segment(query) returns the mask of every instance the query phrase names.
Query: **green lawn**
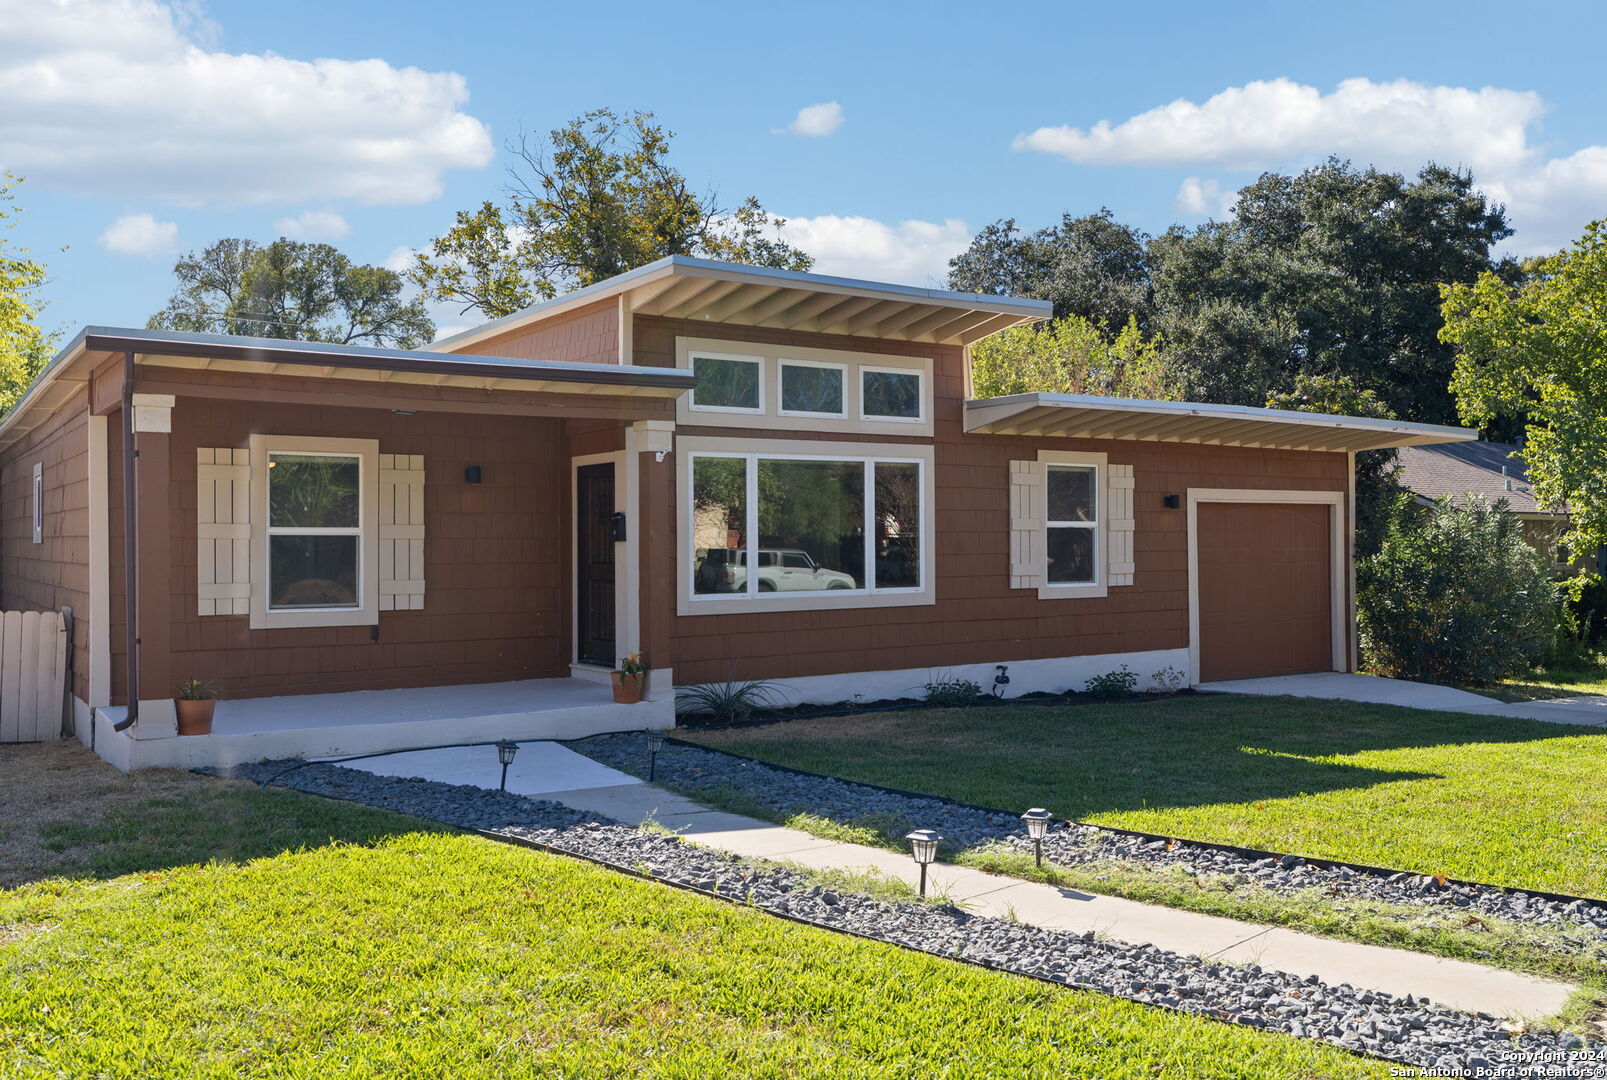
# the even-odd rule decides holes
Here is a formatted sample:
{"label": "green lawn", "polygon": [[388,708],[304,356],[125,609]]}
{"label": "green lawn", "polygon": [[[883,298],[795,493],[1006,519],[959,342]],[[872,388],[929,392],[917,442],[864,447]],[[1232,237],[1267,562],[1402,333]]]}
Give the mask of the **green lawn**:
{"label": "green lawn", "polygon": [[1607,695],[1607,657],[1598,654],[1590,660],[1538,669],[1522,677],[1506,680],[1491,686],[1463,686],[1460,688],[1506,701],[1526,701],[1588,695]]}
{"label": "green lawn", "polygon": [[1607,734],[1536,722],[1437,713],[1382,706],[1288,698],[1188,695],[1161,700],[1078,706],[914,710],[686,733],[694,741],[798,768],[1012,810],[1041,805],[1065,816],[1158,833],[1590,896],[1607,895]]}
{"label": "green lawn", "polygon": [[808,928],[583,864],[432,829],[415,820],[284,792],[218,785],[130,809],[124,819],[56,827],[53,843],[68,857],[83,851],[91,877],[50,879],[0,894],[0,1074],[8,1078],[481,1077],[843,1078],[1093,1076],[1116,1078],[1384,1076],[1388,1069],[1319,1046],[1056,988]]}

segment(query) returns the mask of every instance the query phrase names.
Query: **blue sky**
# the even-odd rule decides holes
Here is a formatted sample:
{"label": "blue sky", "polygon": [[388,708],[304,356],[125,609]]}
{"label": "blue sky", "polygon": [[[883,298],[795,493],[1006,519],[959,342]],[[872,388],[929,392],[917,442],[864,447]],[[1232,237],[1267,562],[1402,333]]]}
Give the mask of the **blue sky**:
{"label": "blue sky", "polygon": [[[1429,157],[1467,165],[1512,211],[1514,252],[1554,249],[1607,210],[1607,84],[1591,51],[1607,20],[1594,4],[1367,3],[650,5],[350,3],[124,0],[0,0],[0,166],[28,177],[18,201],[29,211],[14,236],[50,265],[48,322],[70,330],[86,323],[140,325],[168,296],[173,257],[225,235],[328,239],[362,261],[385,261],[443,231],[455,211],[500,193],[505,142],[523,129],[544,131],[589,108],[648,109],[678,133],[674,158],[687,175],[734,202],[751,193],[792,222],[790,238],[818,255],[820,270],[939,285],[945,259],[986,222],[1009,215],[1030,226],[1104,206],[1149,232],[1225,213],[1235,188],[1266,168],[1297,168],[1334,151],[1360,162],[1413,170]],[[787,131],[802,109],[830,104],[808,135]],[[476,320],[441,309],[442,330]]]}

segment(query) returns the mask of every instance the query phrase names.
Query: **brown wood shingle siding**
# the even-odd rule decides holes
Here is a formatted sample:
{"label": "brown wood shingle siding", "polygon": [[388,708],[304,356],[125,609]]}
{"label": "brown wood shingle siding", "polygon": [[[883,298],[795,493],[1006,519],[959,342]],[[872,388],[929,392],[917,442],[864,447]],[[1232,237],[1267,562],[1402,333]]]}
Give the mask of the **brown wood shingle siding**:
{"label": "brown wood shingle siding", "polygon": [[[54,611],[71,606],[76,617],[73,643],[74,695],[87,697],[89,662],[89,506],[87,390],[69,399],[43,424],[7,450],[0,464],[0,610],[31,610]],[[32,543],[32,475],[35,462],[43,463],[43,541]]]}
{"label": "brown wood shingle siding", "polygon": [[618,364],[618,302],[611,298],[586,305],[572,312],[547,319],[530,326],[520,327],[449,351],[455,353],[582,363]]}
{"label": "brown wood shingle siding", "polygon": [[[216,679],[227,696],[254,696],[561,676],[567,673],[569,638],[567,611],[567,507],[569,440],[562,420],[420,412],[410,416],[338,407],[312,408],[180,399],[173,413],[171,473],[173,637],[172,676]],[[374,642],[368,626],[251,630],[246,616],[199,616],[196,599],[196,447],[244,447],[251,433],[379,439],[381,453],[422,454],[425,462],[426,592],[423,611],[384,612],[380,617],[381,637]],[[482,466],[482,483],[467,485],[463,469],[471,463]]]}
{"label": "brown wood shingle siding", "polygon": [[[963,432],[964,358],[960,348],[638,318],[634,327],[637,363],[673,367],[677,335],[934,358],[934,439],[786,432],[784,438],[936,444],[936,605],[929,607],[864,608],[764,614],[674,615],[674,593],[655,602],[667,612],[644,625],[644,642],[673,662],[677,684],[748,678],[775,679],[905,668],[937,670],[963,664],[1186,648],[1188,640],[1187,514],[1163,507],[1163,496],[1195,488],[1226,488],[1343,490],[1347,484],[1348,458],[1336,454],[1161,443],[967,435]],[[1009,589],[1009,461],[1035,457],[1040,448],[1105,452],[1111,462],[1135,466],[1135,577],[1133,585],[1111,588],[1106,598],[1039,600],[1035,590]],[[643,580],[675,581],[678,544],[659,543],[649,552]],[[670,532],[680,528],[672,473],[652,485]],[[679,434],[765,439],[772,431],[680,426]]]}

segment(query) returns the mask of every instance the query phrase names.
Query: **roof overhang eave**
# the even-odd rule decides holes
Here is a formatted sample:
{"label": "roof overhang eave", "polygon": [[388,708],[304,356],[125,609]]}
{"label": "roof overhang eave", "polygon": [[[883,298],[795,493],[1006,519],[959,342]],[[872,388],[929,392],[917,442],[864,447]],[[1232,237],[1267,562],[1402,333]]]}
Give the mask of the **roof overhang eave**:
{"label": "roof overhang eave", "polygon": [[967,433],[1151,441],[1318,451],[1349,452],[1477,439],[1477,431],[1463,428],[1240,406],[1099,397],[1087,395],[1027,394],[966,402],[965,427]]}

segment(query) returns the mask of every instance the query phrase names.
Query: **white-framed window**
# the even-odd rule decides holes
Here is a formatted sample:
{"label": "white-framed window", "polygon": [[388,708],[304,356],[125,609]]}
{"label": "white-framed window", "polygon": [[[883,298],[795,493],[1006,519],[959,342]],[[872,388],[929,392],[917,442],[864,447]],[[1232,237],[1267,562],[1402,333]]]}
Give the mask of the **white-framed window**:
{"label": "white-framed window", "polygon": [[779,382],[779,414],[783,416],[808,417],[846,417],[847,386],[847,368],[846,364],[787,358],[778,358]]}
{"label": "white-framed window", "polygon": [[749,414],[764,413],[765,396],[765,357],[719,353],[699,350],[690,355],[690,366],[697,378],[697,384],[688,397],[688,406],[692,411]]}
{"label": "white-framed window", "polygon": [[36,544],[42,543],[43,537],[43,463],[34,463],[32,470],[31,505],[32,519],[32,542]]}
{"label": "white-framed window", "polygon": [[926,399],[924,373],[917,369],[863,366],[859,369],[860,381],[860,415],[862,419],[888,422],[921,423],[926,419],[925,404]]}
{"label": "white-framed window", "polygon": [[1046,511],[1045,586],[1096,586],[1101,584],[1103,559],[1100,524],[1101,518],[1102,464],[1065,464],[1047,463],[1045,479]]}
{"label": "white-framed window", "polygon": [[377,621],[379,584],[378,443],[374,440],[256,435],[251,437],[251,582],[251,624],[252,628],[364,625]]}
{"label": "white-framed window", "polygon": [[932,435],[933,358],[685,337],[676,339],[677,365],[698,375],[697,387],[676,400],[677,422],[688,426],[754,428],[779,431],[840,432],[847,435],[888,433],[919,438]]}
{"label": "white-framed window", "polygon": [[835,606],[866,607],[932,603],[932,452],[931,447],[744,440],[682,437],[677,458],[683,495],[680,613],[797,610]]}

